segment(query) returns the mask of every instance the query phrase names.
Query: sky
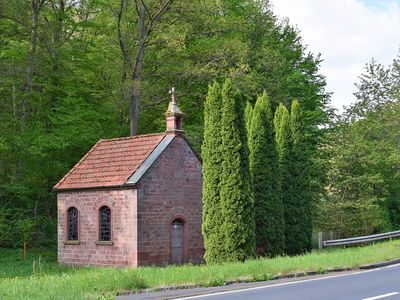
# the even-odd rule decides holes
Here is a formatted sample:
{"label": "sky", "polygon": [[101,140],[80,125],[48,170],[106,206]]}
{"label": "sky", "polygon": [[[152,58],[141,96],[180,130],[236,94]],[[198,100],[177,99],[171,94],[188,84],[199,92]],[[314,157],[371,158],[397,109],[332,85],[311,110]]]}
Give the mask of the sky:
{"label": "sky", "polygon": [[333,92],[332,99],[332,105],[339,110],[355,101],[353,93],[357,90],[353,83],[358,82],[358,78],[364,71],[365,64],[373,58],[385,65],[389,65],[399,53],[400,43],[400,0],[271,0],[274,12],[277,16],[289,18],[289,22],[300,30],[303,41],[311,52],[316,54],[320,53],[323,60],[321,67],[321,73],[326,76],[327,92]]}

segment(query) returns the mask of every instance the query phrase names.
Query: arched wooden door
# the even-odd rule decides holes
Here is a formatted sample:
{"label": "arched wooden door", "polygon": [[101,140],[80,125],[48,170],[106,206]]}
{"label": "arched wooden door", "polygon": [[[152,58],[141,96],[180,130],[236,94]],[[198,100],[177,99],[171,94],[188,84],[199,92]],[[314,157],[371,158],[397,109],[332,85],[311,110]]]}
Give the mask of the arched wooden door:
{"label": "arched wooden door", "polygon": [[172,222],[171,227],[172,225],[171,234],[171,255],[172,263],[175,264],[182,264],[183,262],[184,248],[184,223],[181,219],[176,219]]}

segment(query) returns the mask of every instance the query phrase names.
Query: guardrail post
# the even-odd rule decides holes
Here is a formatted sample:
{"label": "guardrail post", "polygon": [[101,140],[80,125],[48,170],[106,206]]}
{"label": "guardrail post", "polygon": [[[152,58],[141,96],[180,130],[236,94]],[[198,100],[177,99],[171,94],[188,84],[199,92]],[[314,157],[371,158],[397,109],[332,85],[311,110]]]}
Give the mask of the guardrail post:
{"label": "guardrail post", "polygon": [[322,232],[318,232],[318,248],[321,250],[323,247],[323,237]]}

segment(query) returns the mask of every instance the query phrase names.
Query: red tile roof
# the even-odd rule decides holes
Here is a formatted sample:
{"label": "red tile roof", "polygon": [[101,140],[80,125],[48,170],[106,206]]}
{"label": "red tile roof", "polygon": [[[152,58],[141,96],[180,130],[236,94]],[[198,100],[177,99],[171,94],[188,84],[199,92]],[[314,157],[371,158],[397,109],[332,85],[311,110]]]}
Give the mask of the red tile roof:
{"label": "red tile roof", "polygon": [[123,185],[138,168],[163,139],[166,133],[160,133],[158,134],[153,134],[106,140],[100,140],[54,187],[55,190],[74,189],[102,187],[119,186]]}

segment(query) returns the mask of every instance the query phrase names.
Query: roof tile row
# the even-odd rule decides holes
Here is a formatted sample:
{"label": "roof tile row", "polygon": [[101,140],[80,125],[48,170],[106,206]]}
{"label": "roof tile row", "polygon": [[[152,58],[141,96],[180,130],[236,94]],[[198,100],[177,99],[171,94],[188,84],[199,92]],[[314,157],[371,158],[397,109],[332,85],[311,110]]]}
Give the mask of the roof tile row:
{"label": "roof tile row", "polygon": [[103,187],[114,186],[122,186],[134,173],[162,140],[165,136],[165,133],[145,135],[105,140],[100,140],[54,187],[57,190]]}

